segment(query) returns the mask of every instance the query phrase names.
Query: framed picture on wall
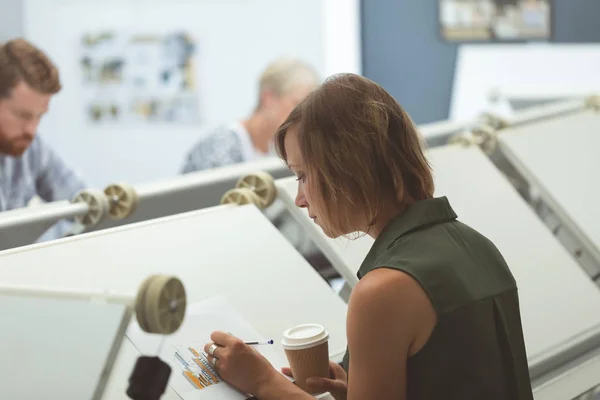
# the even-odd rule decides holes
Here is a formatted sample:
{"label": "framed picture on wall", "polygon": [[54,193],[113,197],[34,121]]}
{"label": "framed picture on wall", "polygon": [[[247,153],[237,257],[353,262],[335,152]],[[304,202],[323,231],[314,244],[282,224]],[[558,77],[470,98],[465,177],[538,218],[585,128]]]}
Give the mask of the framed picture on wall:
{"label": "framed picture on wall", "polygon": [[199,119],[199,110],[196,82],[195,56],[197,45],[190,35],[184,32],[156,33],[141,33],[103,31],[83,34],[80,64],[82,75],[86,118],[92,125],[121,124],[144,124],[156,122],[169,123],[196,123]]}
{"label": "framed picture on wall", "polygon": [[547,40],[551,39],[552,27],[551,21],[552,9],[551,0],[439,0],[439,24],[442,36],[445,40],[454,42],[471,41],[512,41]]}

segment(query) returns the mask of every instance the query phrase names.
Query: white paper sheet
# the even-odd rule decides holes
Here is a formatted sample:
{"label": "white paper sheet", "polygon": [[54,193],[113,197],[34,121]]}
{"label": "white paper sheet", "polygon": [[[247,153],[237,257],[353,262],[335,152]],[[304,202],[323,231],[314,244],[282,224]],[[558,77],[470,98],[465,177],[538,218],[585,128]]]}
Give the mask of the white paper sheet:
{"label": "white paper sheet", "polygon": [[[245,341],[258,341],[270,339],[262,337],[252,326],[232,305],[225,297],[217,296],[188,306],[184,322],[180,328],[175,334],[163,337],[144,333],[137,324],[130,325],[127,335],[136,348],[144,355],[157,355],[171,366],[172,370],[169,384],[183,400],[229,399],[234,400],[243,400],[251,397],[237,391],[219,377],[205,361],[204,345],[210,341],[210,334],[217,330],[228,332]],[[273,345],[262,345],[254,347],[278,370],[288,364],[273,349]]]}

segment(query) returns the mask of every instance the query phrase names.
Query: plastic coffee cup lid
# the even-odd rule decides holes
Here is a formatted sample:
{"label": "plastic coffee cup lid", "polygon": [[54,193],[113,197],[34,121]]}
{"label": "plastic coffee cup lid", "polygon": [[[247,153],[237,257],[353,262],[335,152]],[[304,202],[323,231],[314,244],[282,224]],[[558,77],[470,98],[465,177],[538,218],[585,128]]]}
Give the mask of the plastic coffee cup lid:
{"label": "plastic coffee cup lid", "polygon": [[298,350],[305,349],[317,346],[325,342],[329,339],[329,335],[323,326],[316,324],[303,324],[289,329],[284,332],[282,340],[282,346],[288,350]]}

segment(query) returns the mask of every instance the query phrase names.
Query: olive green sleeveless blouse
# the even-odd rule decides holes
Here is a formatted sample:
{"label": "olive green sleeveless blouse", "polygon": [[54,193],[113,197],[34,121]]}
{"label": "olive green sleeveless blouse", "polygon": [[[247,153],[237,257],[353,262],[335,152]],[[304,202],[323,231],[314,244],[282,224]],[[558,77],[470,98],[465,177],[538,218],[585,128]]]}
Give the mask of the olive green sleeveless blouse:
{"label": "olive green sleeveless blouse", "polygon": [[[504,259],[495,246],[485,237],[458,220],[446,197],[418,201],[388,224],[376,240],[358,272],[359,279],[377,268],[396,269],[412,276],[426,292],[437,314],[438,322],[432,334],[423,348],[407,360],[407,392],[409,400],[533,400],[523,336],[516,283]],[[353,379],[349,368],[349,353],[346,353],[342,365],[349,373],[349,382]]]}

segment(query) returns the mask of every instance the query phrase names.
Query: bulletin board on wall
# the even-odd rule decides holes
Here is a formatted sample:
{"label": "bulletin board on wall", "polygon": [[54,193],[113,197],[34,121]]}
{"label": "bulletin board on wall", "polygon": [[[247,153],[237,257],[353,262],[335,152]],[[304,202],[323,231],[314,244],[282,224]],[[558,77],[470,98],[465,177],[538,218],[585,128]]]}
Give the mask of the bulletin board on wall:
{"label": "bulletin board on wall", "polygon": [[[101,188],[121,180],[134,184],[172,177],[179,174],[186,152],[210,129],[248,116],[256,105],[258,77],[267,64],[282,55],[301,58],[323,74],[324,65],[322,0],[229,0],[225,1],[141,0],[25,0],[25,36],[46,52],[59,68],[64,89],[52,100],[51,109],[40,124],[39,133],[64,159],[82,173],[88,185]],[[130,87],[135,84],[141,84],[143,97],[133,94]]]}
{"label": "bulletin board on wall", "polygon": [[79,61],[84,93],[84,110],[88,123],[97,126],[108,126],[112,127],[126,124],[147,125],[154,123],[185,124],[201,123],[200,106],[198,99],[198,88],[196,84],[196,64],[198,60],[198,47],[194,37],[184,31],[175,31],[158,34],[149,32],[134,32],[112,29],[105,29],[85,33],[81,36],[80,55]]}
{"label": "bulletin board on wall", "polygon": [[552,36],[552,0],[438,0],[439,8],[438,16],[440,33],[443,39],[450,42],[495,42],[545,40],[550,40]]}

